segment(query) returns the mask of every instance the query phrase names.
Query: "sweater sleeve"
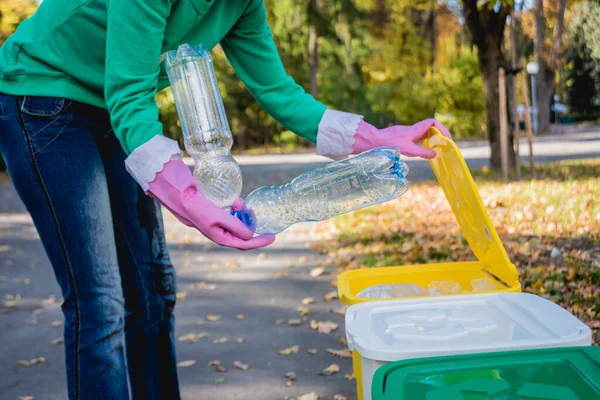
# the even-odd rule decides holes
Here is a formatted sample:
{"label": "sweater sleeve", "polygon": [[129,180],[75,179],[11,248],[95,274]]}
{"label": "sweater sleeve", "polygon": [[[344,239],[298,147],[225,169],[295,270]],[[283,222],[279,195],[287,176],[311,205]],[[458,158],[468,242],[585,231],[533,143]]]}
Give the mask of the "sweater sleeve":
{"label": "sweater sleeve", "polygon": [[273,118],[287,129],[314,142],[316,141],[319,124],[327,108],[311,96],[286,73],[272,37],[266,18],[266,9],[262,0],[251,0],[246,10],[236,24],[221,43],[227,57],[239,77],[257,101]]}
{"label": "sweater sleeve", "polygon": [[107,0],[107,24],[105,78],[105,101],[111,117],[111,123],[116,135],[127,154],[148,141],[155,135],[162,135],[162,126],[159,120],[159,112],[154,98],[156,93],[161,49],[167,19],[171,9],[171,0]]}

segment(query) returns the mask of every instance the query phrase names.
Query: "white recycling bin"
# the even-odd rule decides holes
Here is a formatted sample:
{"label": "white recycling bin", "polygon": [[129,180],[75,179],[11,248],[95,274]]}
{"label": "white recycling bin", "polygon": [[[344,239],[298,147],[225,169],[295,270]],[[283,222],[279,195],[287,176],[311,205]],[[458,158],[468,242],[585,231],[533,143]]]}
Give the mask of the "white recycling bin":
{"label": "white recycling bin", "polygon": [[386,363],[403,360],[438,356],[526,349],[577,346],[590,346],[592,341],[591,330],[574,316],[564,309],[550,301],[534,295],[522,293],[495,293],[491,294],[422,298],[357,304],[349,307],[346,313],[346,334],[349,347],[361,354],[363,399],[371,399],[371,387],[373,375],[378,368]]}

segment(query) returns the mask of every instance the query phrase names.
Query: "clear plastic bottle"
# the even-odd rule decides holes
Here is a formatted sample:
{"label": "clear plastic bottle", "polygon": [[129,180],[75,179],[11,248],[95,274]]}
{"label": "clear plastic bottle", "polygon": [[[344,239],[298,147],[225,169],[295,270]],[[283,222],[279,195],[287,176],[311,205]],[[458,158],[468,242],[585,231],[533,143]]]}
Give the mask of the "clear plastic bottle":
{"label": "clear plastic bottle", "polygon": [[355,157],[330,163],[310,170],[297,177],[289,183],[281,186],[272,186],[262,187],[249,194],[242,209],[232,213],[255,232],[261,234],[273,234],[281,232],[293,224],[304,221],[321,221],[332,217],[375,204],[386,202],[400,196],[408,190],[408,182],[405,177],[408,171],[407,165],[400,160],[400,153],[396,147],[380,147],[362,153]]}
{"label": "clear plastic bottle", "polygon": [[195,162],[194,175],[199,185],[208,199],[220,207],[230,206],[241,194],[242,178],[240,167],[230,154],[233,140],[224,109],[210,54],[202,45],[194,47],[183,43],[177,50],[166,53],[165,63],[184,137],[185,148]]}

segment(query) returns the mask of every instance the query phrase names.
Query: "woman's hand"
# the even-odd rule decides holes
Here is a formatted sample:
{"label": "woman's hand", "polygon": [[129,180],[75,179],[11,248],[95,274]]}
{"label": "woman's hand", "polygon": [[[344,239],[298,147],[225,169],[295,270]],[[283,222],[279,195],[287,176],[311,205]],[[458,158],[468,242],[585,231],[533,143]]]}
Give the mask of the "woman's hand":
{"label": "woman's hand", "polygon": [[[254,237],[254,233],[239,220],[226,211],[216,206],[207,199],[198,188],[189,168],[180,160],[172,160],[164,164],[162,171],[158,172],[154,180],[150,182],[148,191],[176,216],[180,222],[188,226],[196,228],[209,239],[220,245],[244,250],[248,250],[267,246],[274,242],[276,236],[268,235]],[[235,204],[241,207],[242,203],[238,200]]]}
{"label": "woman's hand", "polygon": [[433,158],[436,154],[433,150],[425,148],[416,144],[426,138],[429,128],[434,127],[438,129],[444,136],[451,138],[449,131],[440,123],[433,119],[428,119],[410,126],[404,126],[398,125],[382,129],[378,129],[363,121],[359,123],[356,133],[354,137],[353,152],[357,154],[376,147],[385,146],[397,146],[402,155],[413,157]]}

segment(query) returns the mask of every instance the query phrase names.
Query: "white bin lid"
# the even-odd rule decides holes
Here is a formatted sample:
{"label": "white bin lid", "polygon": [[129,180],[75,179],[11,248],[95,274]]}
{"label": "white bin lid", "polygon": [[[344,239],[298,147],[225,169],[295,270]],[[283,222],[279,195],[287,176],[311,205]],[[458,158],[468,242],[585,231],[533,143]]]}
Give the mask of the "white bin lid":
{"label": "white bin lid", "polygon": [[350,350],[358,350],[362,357],[374,360],[389,361],[435,356],[535,348],[560,347],[583,345],[591,345],[591,330],[569,312],[550,301],[534,295],[522,293],[499,293],[493,294],[453,296],[363,303],[349,307],[346,313],[346,333]]}

